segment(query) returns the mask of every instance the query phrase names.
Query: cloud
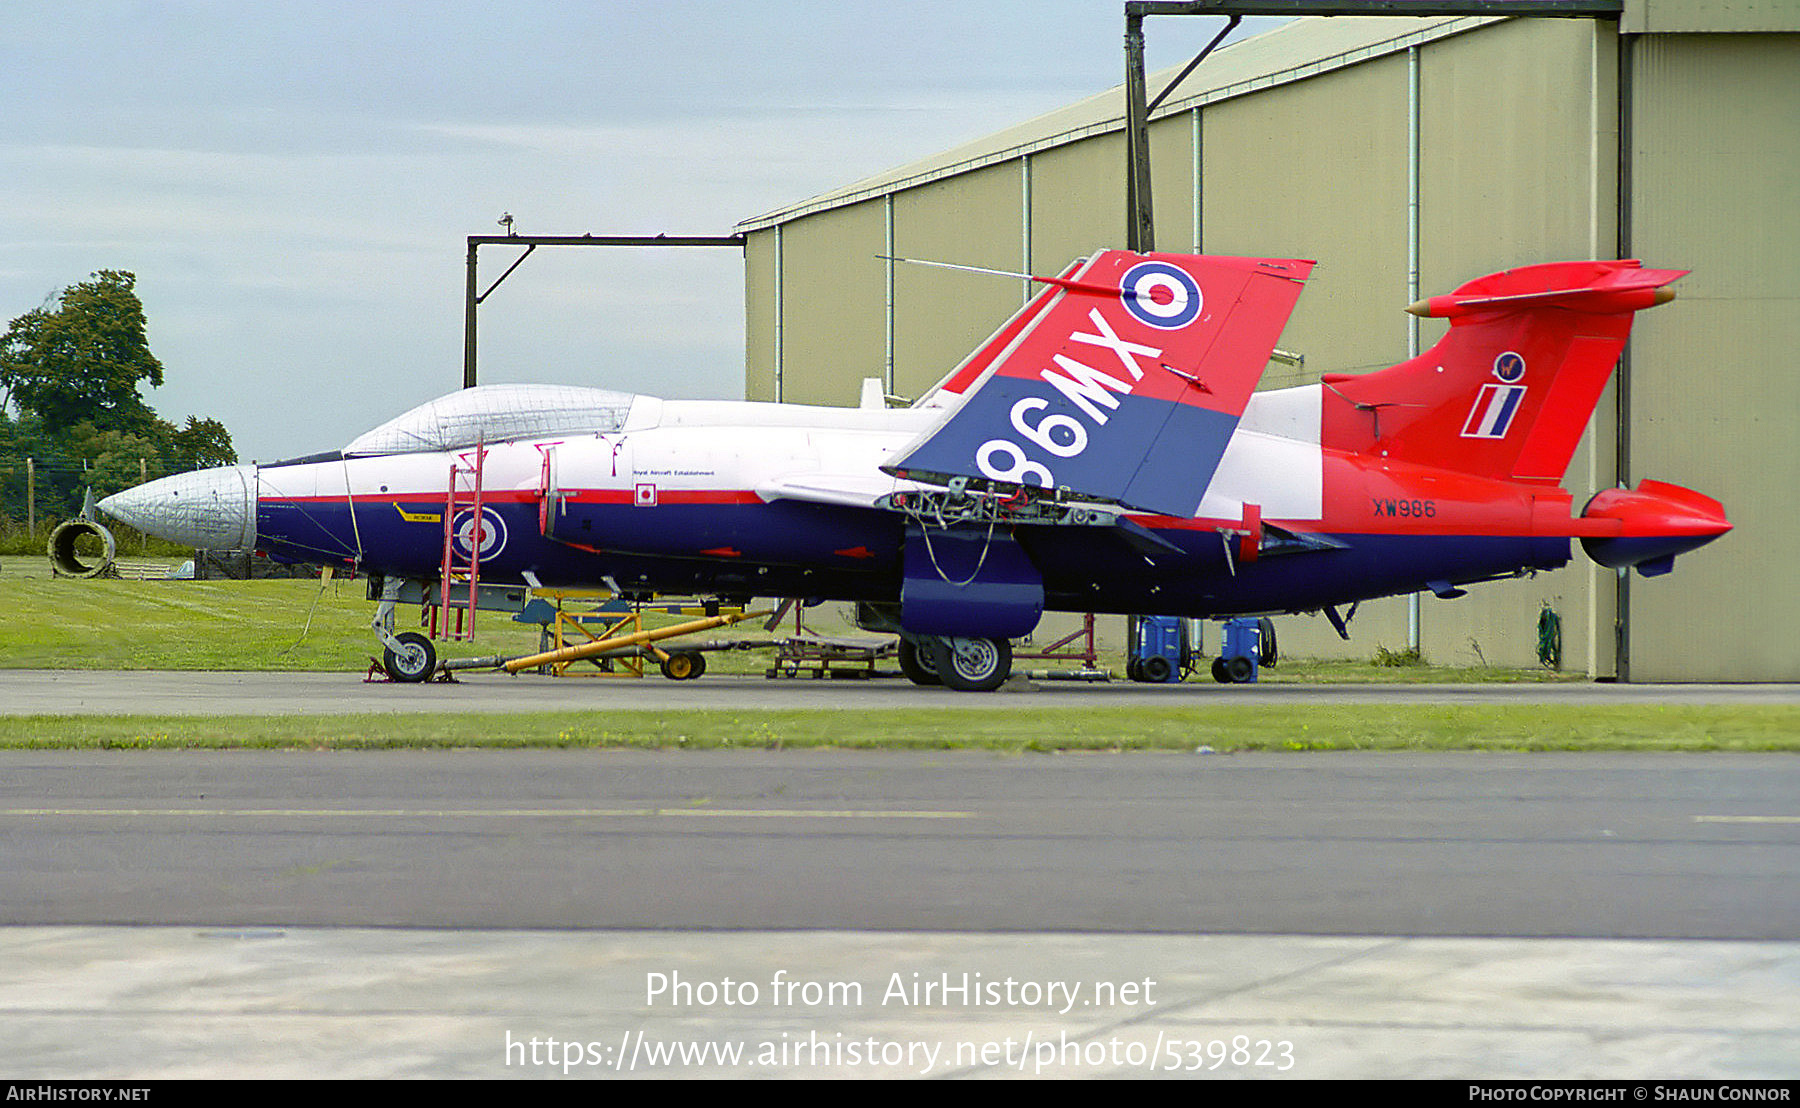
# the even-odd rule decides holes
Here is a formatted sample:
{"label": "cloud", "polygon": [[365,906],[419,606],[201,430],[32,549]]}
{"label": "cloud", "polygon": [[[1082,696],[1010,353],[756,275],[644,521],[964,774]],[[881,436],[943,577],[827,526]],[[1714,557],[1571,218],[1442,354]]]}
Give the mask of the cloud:
{"label": "cloud", "polygon": [[[0,141],[0,319],[16,316],[101,267],[135,271],[168,384],[150,399],[165,417],[221,417],[249,456],[279,457],[331,446],[460,382],[465,236],[490,232],[504,210],[524,233],[708,233],[977,137],[1108,87],[1120,78],[1120,8],[1087,0],[921,0],[906,5],[804,0],[599,5],[571,0],[262,3],[237,1],[9,0],[0,88],[9,123]],[[482,310],[482,366],[497,380],[565,380],[686,396],[740,396],[743,368],[741,259],[664,251],[540,250]],[[1202,37],[1198,29],[1154,33],[1152,46]],[[484,275],[499,275],[498,253],[482,257]]]}

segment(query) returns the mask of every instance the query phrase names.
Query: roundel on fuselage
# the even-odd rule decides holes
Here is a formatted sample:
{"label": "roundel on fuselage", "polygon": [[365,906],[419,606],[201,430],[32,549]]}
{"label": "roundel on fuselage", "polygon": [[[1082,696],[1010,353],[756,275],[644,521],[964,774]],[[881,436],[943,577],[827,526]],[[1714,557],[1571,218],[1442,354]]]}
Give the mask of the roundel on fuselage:
{"label": "roundel on fuselage", "polygon": [[1121,278],[1121,300],[1128,312],[1139,321],[1154,328],[1170,330],[1186,327],[1197,319],[1203,307],[1203,295],[1192,277],[1178,266],[1162,261],[1146,261],[1133,266]]}
{"label": "roundel on fuselage", "polygon": [[453,518],[451,532],[457,548],[465,558],[473,557],[484,563],[500,553],[507,541],[507,530],[504,520],[493,508],[484,506],[481,510],[481,526],[477,529],[473,509],[464,509]]}

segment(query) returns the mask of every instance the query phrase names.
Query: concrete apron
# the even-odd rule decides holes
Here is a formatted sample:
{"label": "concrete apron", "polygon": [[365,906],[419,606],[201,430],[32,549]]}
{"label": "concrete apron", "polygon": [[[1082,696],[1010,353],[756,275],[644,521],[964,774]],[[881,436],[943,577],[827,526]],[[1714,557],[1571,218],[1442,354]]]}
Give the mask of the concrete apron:
{"label": "concrete apron", "polygon": [[1606,940],[813,932],[588,932],[57,926],[0,928],[0,1070],[8,1079],[790,1077],[1131,1077],[1776,1079],[1800,1073],[1800,943]]}

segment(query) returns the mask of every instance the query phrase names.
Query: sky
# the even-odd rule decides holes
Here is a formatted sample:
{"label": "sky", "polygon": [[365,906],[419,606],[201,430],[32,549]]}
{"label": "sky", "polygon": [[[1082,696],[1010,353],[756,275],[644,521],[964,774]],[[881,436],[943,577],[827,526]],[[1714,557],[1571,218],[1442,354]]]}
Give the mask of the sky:
{"label": "sky", "polygon": [[[145,396],[163,418],[179,424],[190,414],[223,420],[246,462],[335,449],[368,428],[461,384],[466,236],[503,233],[496,220],[511,212],[517,234],[728,234],[738,222],[1015,124],[1119,84],[1124,70],[1122,0],[672,0],[660,3],[557,0],[353,0],[9,0],[0,7],[0,324],[103,268],[134,272],[166,383]],[[540,249],[479,309],[481,383],[547,381],[687,398],[741,398],[744,356],[741,253],[733,250]],[[1185,62],[1223,25],[1215,18],[1150,20],[1147,55],[1151,70]],[[511,262],[509,250],[482,248],[483,288]],[[1236,37],[1281,21],[1249,19]]]}

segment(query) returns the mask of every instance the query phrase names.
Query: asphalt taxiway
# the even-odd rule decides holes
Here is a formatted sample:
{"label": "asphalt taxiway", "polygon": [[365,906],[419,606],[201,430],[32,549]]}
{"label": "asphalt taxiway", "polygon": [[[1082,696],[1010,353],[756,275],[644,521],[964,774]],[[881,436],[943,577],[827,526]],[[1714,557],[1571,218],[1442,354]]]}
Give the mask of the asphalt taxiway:
{"label": "asphalt taxiway", "polygon": [[[12,1079],[238,1077],[1124,1076],[1546,1078],[1768,1080],[1800,1075],[1800,766],[1791,755],[994,755],[981,753],[512,751],[318,752],[0,751],[0,1074]],[[366,684],[355,674],[0,671],[0,714],[246,715],[792,708],[875,711],[909,708],[1235,704],[1800,703],[1800,686],[1091,684],[1038,681],[987,697],[916,688],[902,681],[612,680],[470,674],[454,685]],[[1038,988],[985,1004],[984,986]]]}
{"label": "asphalt taxiway", "polygon": [[1787,755],[1121,754],[1010,757],[977,752],[737,751],[16,751],[0,752],[0,919],[0,1072],[11,1078],[100,1077],[1122,1076],[1775,1079],[1800,1071],[1800,762]]}

